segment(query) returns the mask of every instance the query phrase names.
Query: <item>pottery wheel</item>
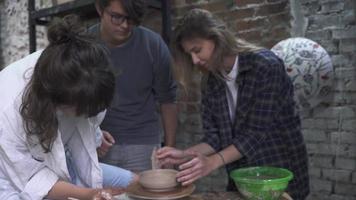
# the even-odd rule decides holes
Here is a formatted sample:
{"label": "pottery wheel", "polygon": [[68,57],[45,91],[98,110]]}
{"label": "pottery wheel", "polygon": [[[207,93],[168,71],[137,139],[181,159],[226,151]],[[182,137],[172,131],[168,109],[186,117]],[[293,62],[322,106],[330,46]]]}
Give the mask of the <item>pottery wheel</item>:
{"label": "pottery wheel", "polygon": [[170,191],[156,192],[147,190],[137,183],[128,188],[126,194],[130,197],[141,199],[145,199],[166,200],[177,199],[182,198],[188,196],[193,193],[194,189],[195,191],[195,187],[193,184],[186,186],[179,186]]}

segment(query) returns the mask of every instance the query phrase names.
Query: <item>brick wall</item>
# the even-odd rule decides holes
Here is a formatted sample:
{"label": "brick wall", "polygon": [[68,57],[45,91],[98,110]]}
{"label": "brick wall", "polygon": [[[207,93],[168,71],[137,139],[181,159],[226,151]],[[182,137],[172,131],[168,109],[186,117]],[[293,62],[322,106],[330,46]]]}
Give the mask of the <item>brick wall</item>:
{"label": "brick wall", "polygon": [[303,16],[306,20],[306,28],[304,36],[317,42],[323,46],[330,55],[333,63],[335,74],[335,81],[333,91],[329,98],[310,112],[303,115],[303,131],[307,144],[310,162],[310,176],[312,193],[309,198],[310,200],[314,199],[327,200],[356,199],[356,184],[355,180],[356,162],[356,132],[355,107],[356,103],[355,99],[356,91],[356,22],[355,17],[356,5],[356,1],[350,0],[300,0],[301,8],[303,11]]}

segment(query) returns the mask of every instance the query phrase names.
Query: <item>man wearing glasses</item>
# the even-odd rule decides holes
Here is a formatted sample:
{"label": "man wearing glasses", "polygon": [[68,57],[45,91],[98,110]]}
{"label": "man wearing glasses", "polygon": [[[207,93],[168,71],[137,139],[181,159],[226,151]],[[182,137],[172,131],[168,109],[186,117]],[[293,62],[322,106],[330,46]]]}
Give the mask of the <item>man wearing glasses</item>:
{"label": "man wearing glasses", "polygon": [[96,34],[110,50],[110,56],[114,68],[118,73],[116,80],[116,92],[115,97],[111,106],[108,110],[105,118],[101,126],[102,130],[108,131],[113,137],[104,131],[104,139],[101,147],[98,151],[99,154],[105,154],[108,148],[111,147],[107,154],[101,160],[135,172],[143,171],[151,168],[151,154],[153,149],[161,145],[160,125],[157,110],[160,110],[162,121],[162,125],[164,132],[164,142],[165,146],[174,146],[177,121],[176,92],[176,84],[173,78],[171,62],[171,56],[168,48],[160,36],[156,33],[146,28],[140,26],[145,10],[144,0],[96,0],[96,9],[100,16],[100,24],[91,27],[90,31]]}

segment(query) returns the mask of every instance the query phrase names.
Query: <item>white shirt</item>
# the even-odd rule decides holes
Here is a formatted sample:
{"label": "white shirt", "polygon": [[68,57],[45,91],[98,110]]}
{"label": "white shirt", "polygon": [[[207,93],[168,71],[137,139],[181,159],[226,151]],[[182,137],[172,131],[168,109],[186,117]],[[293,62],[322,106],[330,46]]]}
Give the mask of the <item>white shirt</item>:
{"label": "white shirt", "polygon": [[[70,177],[68,172],[62,139],[60,130],[54,142],[50,153],[44,153],[42,148],[39,144],[29,143],[23,128],[22,118],[19,112],[23,90],[28,82],[38,58],[43,51],[38,51],[16,62],[3,69],[0,73],[0,156],[0,199],[11,199],[39,200],[44,198],[52,187],[59,179],[69,181]],[[100,123],[104,116],[104,112],[92,118],[82,118],[75,122],[77,136],[68,140],[68,144],[75,154],[72,156],[75,163],[80,170],[79,174],[84,183],[93,188],[100,188],[102,185],[102,173],[98,161],[96,151],[96,135]],[[38,138],[32,137],[34,142]]]}
{"label": "white shirt", "polygon": [[226,92],[227,97],[228,101],[230,116],[232,122],[234,122],[235,118],[236,106],[237,101],[237,97],[238,87],[236,83],[236,78],[238,74],[238,57],[236,57],[235,62],[233,66],[231,71],[226,75],[227,79],[225,79],[226,85],[227,85]]}

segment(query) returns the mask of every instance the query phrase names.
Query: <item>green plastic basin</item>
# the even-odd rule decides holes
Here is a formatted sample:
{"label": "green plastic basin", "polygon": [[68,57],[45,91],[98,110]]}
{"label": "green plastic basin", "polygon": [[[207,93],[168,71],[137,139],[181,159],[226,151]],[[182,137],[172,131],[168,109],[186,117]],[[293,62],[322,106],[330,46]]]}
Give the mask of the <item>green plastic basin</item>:
{"label": "green plastic basin", "polygon": [[287,187],[289,182],[293,177],[293,173],[288,170],[283,168],[269,167],[249,167],[247,168],[242,168],[236,169],[230,172],[230,176],[233,180],[240,193],[248,200],[278,200],[281,196]]}

